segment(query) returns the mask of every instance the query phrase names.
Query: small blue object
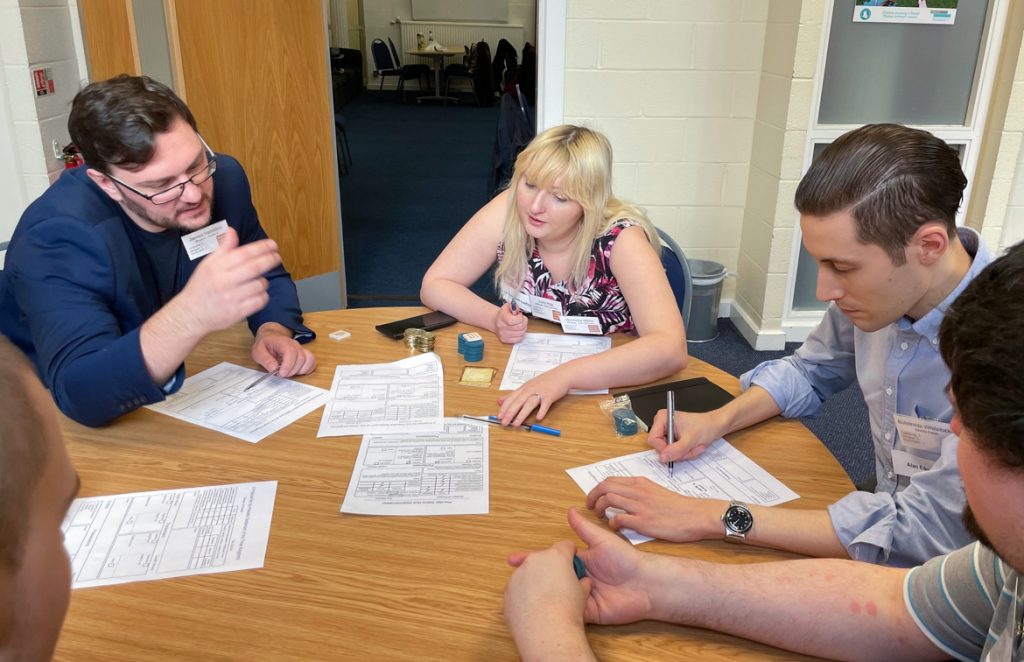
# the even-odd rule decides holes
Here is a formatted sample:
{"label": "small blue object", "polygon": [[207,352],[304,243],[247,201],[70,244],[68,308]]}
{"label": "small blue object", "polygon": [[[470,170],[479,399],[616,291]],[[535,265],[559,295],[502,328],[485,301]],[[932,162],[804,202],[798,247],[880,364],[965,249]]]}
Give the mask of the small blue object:
{"label": "small blue object", "polygon": [[509,302],[511,312],[513,313],[517,313],[518,311],[518,306],[517,301],[513,299]]}
{"label": "small blue object", "polygon": [[[561,436],[561,431],[557,429],[535,424],[522,424],[517,427],[523,430],[537,432],[554,436]],[[487,417],[489,421],[501,424],[499,416],[491,415]]]}
{"label": "small blue object", "polygon": [[621,436],[630,436],[638,433],[638,426],[636,414],[630,409],[620,408],[613,411],[613,417],[617,434]]}
{"label": "small blue object", "polygon": [[586,575],[586,567],[582,559],[578,555],[574,555],[573,560],[573,566],[576,576],[578,580],[582,580]]}

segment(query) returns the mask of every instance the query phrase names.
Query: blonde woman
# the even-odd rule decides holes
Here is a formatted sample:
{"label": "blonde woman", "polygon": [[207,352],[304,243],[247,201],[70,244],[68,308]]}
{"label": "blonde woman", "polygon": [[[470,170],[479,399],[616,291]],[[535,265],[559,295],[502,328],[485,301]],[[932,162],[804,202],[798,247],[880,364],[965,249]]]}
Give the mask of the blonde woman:
{"label": "blonde woman", "polygon": [[[685,367],[687,355],[683,323],[662,266],[656,232],[642,210],[616,199],[611,190],[612,147],[603,135],[583,127],[564,125],[540,133],[517,158],[510,187],[479,210],[451,241],[424,276],[420,296],[425,305],[445,312],[464,322],[493,331],[505,343],[517,343],[526,335],[527,312],[553,321],[571,316],[603,334],[619,331],[637,334],[638,339],[596,355],[577,359],[541,374],[499,401],[501,424],[520,424],[534,411],[538,420],[571,389],[597,389],[644,383],[661,378]],[[499,307],[474,294],[469,288],[498,261],[494,282],[505,303]]]}

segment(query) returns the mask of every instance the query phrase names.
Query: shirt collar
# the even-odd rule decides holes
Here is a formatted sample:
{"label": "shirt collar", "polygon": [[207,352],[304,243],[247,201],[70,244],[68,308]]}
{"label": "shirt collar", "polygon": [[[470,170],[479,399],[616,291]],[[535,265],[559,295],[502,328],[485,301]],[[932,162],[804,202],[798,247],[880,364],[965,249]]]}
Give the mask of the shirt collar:
{"label": "shirt collar", "polygon": [[899,320],[897,325],[900,330],[910,329],[933,342],[937,341],[939,329],[947,309],[966,287],[987,265],[993,261],[993,256],[981,241],[980,236],[976,231],[970,228],[962,227],[956,229],[960,240],[965,249],[972,258],[972,263],[965,275],[953,290],[936,306],[916,322],[911,323],[909,319],[904,317]]}

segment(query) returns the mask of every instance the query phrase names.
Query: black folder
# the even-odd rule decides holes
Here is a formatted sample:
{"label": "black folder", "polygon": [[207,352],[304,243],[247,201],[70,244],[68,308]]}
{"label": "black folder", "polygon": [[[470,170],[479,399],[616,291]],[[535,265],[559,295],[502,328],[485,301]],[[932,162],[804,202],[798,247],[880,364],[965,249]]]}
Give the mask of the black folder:
{"label": "black folder", "polygon": [[675,408],[679,411],[699,413],[715,410],[735,398],[732,394],[702,377],[691,379],[655,385],[634,390],[614,392],[615,396],[624,394],[629,395],[633,411],[650,427],[654,417],[659,410],[665,408],[667,390],[672,389],[675,394]]}

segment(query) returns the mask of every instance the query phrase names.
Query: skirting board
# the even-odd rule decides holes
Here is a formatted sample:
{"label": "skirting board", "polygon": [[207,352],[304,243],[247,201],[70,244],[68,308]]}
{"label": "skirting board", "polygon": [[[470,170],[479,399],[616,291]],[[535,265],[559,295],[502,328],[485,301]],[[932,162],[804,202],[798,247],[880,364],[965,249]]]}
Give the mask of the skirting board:
{"label": "skirting board", "polygon": [[733,323],[751,346],[757,351],[782,350],[787,342],[804,342],[809,334],[819,323],[821,319],[813,319],[793,320],[783,323],[781,331],[765,331],[758,328],[749,312],[745,310],[742,306],[734,301],[723,301],[720,307],[719,317],[729,317]]}

